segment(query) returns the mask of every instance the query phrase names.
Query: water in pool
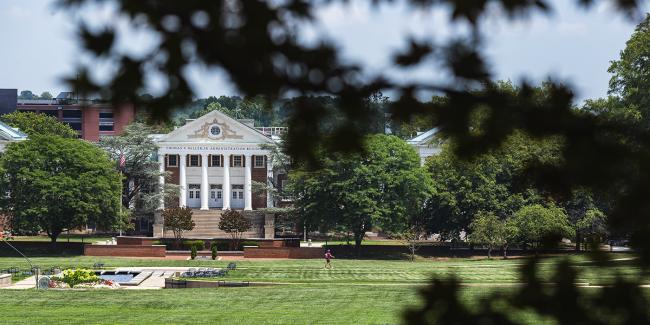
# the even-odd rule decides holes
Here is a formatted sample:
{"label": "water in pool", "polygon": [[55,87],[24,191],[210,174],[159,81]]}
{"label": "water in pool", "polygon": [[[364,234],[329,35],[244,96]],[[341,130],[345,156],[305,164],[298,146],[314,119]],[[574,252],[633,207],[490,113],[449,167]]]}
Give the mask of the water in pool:
{"label": "water in pool", "polygon": [[130,274],[124,273],[106,272],[103,274],[98,274],[99,277],[103,279],[108,280],[119,283],[123,283],[128,282],[132,279],[138,274],[134,273],[128,273]]}

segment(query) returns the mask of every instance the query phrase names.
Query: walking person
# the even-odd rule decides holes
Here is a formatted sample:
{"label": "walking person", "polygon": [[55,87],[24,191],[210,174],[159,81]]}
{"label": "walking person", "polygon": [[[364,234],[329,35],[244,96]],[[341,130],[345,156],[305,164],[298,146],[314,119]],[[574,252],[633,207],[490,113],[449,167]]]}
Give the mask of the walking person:
{"label": "walking person", "polygon": [[328,249],[325,254],[324,256],[325,258],[325,267],[326,269],[330,269],[332,268],[331,261],[334,257],[331,253],[332,252]]}

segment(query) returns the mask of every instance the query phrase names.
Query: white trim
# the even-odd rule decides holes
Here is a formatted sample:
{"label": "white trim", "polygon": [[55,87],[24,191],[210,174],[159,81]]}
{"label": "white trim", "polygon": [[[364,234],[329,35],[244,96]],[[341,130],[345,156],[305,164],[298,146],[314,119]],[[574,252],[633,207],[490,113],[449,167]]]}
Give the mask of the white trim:
{"label": "white trim", "polygon": [[246,132],[248,134],[260,140],[260,143],[264,143],[275,144],[275,142],[271,139],[256,129],[245,124],[230,117],[225,114],[215,110],[206,114],[163,136],[156,141],[166,143],[178,143],[174,141],[167,140],[195,129],[198,126],[203,124],[211,119],[218,118],[223,119],[225,124],[235,124],[243,128]]}

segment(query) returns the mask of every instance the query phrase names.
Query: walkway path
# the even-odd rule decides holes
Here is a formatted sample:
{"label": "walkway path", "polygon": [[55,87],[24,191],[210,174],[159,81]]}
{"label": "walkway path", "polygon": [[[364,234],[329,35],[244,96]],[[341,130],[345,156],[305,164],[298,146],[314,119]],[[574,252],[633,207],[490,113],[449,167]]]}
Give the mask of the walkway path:
{"label": "walkway path", "polygon": [[17,282],[8,287],[2,289],[28,289],[35,288],[36,283],[35,280],[35,276],[32,276]]}

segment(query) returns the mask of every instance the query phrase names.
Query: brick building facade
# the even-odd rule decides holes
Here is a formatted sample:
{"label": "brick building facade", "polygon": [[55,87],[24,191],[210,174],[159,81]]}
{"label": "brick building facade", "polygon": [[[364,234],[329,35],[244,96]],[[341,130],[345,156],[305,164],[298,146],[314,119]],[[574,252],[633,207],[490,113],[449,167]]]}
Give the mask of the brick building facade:
{"label": "brick building facade", "polygon": [[125,126],[134,120],[136,112],[135,106],[131,104],[121,104],[116,106],[98,101],[76,99],[72,93],[66,92],[59,94],[56,98],[49,100],[32,100],[18,99],[15,95],[17,89],[0,89],[0,98],[3,98],[0,109],[0,113],[4,114],[19,111],[42,113],[56,118],[60,121],[67,124],[73,129],[77,131],[82,139],[95,142],[99,140],[100,136],[120,135]]}

